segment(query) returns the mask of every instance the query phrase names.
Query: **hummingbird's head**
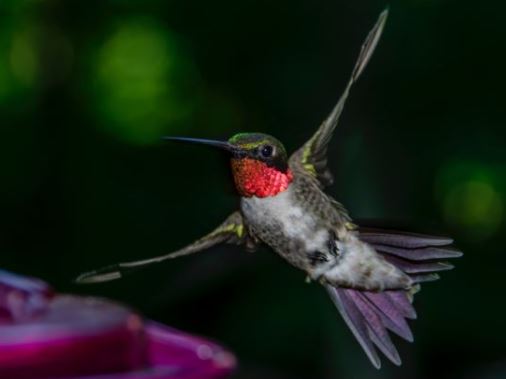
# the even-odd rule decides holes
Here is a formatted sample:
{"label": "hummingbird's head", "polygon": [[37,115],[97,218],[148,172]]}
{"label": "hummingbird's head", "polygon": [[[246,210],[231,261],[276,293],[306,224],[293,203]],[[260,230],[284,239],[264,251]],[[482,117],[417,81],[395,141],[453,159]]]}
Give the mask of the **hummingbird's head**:
{"label": "hummingbird's head", "polygon": [[165,139],[196,143],[200,143],[218,147],[231,152],[231,160],[232,170],[236,187],[241,196],[248,197],[263,197],[274,196],[287,189],[293,178],[292,172],[289,168],[286,150],[280,141],[270,135],[259,133],[241,133],[235,135],[227,141],[221,141],[175,137],[164,137]]}

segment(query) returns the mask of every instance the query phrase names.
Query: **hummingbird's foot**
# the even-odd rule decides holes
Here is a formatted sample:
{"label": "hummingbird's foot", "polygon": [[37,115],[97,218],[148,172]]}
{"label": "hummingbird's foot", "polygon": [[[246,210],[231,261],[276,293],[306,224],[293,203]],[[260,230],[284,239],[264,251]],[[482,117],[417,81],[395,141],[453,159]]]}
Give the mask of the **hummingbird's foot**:
{"label": "hummingbird's foot", "polygon": [[331,270],[339,264],[339,260],[340,259],[336,258],[325,263],[320,265],[316,268],[313,271],[310,276],[312,280],[318,282],[327,271]]}
{"label": "hummingbird's foot", "polygon": [[346,252],[345,245],[335,238],[331,238],[329,244],[331,255],[328,261],[329,255],[325,256],[326,260],[325,262],[318,265],[314,270],[311,275],[312,279],[315,281],[320,281],[321,277],[328,271],[331,270],[338,265]]}

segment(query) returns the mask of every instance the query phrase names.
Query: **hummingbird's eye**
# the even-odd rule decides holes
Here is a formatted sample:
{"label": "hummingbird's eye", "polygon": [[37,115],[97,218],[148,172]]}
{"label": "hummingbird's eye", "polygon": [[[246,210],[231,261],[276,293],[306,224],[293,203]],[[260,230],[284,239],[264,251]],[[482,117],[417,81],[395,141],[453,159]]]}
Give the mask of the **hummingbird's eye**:
{"label": "hummingbird's eye", "polygon": [[273,146],[269,145],[265,145],[260,148],[260,155],[261,153],[262,157],[267,158],[271,157],[273,154],[274,150]]}

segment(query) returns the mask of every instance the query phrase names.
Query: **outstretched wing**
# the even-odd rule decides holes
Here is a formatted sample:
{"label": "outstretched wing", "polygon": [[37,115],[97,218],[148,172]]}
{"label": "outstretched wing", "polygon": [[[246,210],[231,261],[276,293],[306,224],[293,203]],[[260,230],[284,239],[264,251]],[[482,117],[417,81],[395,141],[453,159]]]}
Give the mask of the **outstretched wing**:
{"label": "outstretched wing", "polygon": [[121,278],[128,272],[167,260],[195,253],[204,250],[220,243],[229,243],[238,245],[245,242],[254,242],[249,236],[243,222],[243,218],[239,212],[234,212],[220,226],[210,233],[191,244],[179,250],[164,255],[142,260],[129,262],[119,263],[81,274],[75,281],[80,284],[96,283],[109,281]]}
{"label": "outstretched wing", "polygon": [[370,59],[379,40],[388,15],[388,10],[384,10],[380,15],[375,25],[368,35],[362,47],[350,79],[344,91],[335,107],[313,136],[299,149],[290,157],[289,164],[292,169],[300,173],[308,174],[318,179],[320,183],[324,186],[332,184],[333,178],[327,167],[327,151],[328,145],[338,121],[351,88],[360,75]]}

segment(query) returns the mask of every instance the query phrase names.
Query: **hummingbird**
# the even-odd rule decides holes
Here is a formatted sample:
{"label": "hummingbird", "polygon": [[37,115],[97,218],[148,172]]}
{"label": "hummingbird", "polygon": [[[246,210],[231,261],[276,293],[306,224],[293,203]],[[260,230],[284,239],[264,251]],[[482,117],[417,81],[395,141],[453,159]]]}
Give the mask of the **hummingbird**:
{"label": "hummingbird", "polygon": [[381,14],[362,45],[359,56],[343,93],[329,115],[307,142],[289,157],[283,145],[278,139],[264,133],[240,133],[225,141],[179,137],[163,137],[168,140],[209,145],[227,151],[230,155],[231,167],[236,188],[240,196],[240,207],[213,231],[189,245],[169,254],[137,261],[120,263],[82,274],[75,280],[79,283],[98,283],[121,278],[130,271],[153,264],[202,251],[216,245],[224,243],[242,245],[251,252],[262,244],[267,245],[290,264],[306,273],[307,279],[322,284],[347,325],[374,366],[379,369],[381,364],[377,349],[396,365],[401,365],[401,358],[390,337],[391,332],[410,342],[414,339],[407,321],[418,317],[411,301],[422,283],[439,279],[437,272],[452,269],[452,265],[440,260],[459,257],[463,254],[453,247],[451,238],[424,235],[362,227],[355,224],[344,206],[324,191],[334,180],[327,164],[327,149],[351,89],[369,61],[380,39],[388,14],[386,9]]}

